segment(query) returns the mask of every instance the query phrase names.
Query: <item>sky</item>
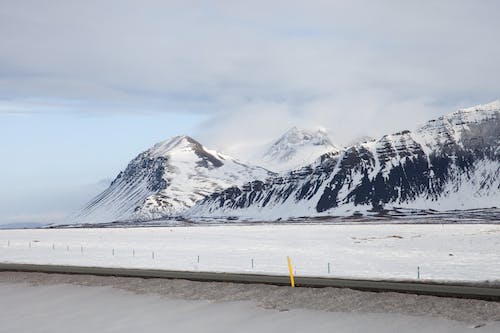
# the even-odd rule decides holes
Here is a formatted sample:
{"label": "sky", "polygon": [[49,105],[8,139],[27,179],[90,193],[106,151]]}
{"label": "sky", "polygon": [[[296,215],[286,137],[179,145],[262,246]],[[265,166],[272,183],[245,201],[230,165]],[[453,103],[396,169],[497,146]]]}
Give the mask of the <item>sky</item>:
{"label": "sky", "polygon": [[357,137],[367,135],[374,137],[404,129],[411,129],[428,120],[464,107],[491,102],[500,98],[500,38],[499,1],[280,1],[91,1],[0,0],[0,156],[0,223],[23,222],[43,222],[61,220],[107,186],[135,155],[157,142],[179,134],[189,134],[208,146],[244,159],[246,147],[275,139],[290,127],[326,128],[333,142],[343,146]]}

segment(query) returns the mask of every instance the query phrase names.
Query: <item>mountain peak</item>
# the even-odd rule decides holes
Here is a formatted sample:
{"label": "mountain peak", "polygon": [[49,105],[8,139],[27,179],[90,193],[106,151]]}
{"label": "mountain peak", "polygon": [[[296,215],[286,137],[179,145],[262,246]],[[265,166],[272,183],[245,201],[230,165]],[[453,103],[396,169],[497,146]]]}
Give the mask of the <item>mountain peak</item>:
{"label": "mountain peak", "polygon": [[287,131],[278,139],[272,144],[275,145],[285,144],[294,145],[302,145],[306,144],[321,145],[333,145],[328,137],[326,130],[322,128],[315,130],[311,130],[301,129],[295,126]]}
{"label": "mountain peak", "polygon": [[258,157],[260,164],[271,170],[282,172],[296,169],[311,163],[324,154],[330,152],[337,152],[342,150],[331,142],[325,129],[308,130],[299,128],[294,126],[264,149],[262,154]]}
{"label": "mountain peak", "polygon": [[209,150],[202,145],[202,144],[191,137],[186,135],[172,137],[171,139],[157,143],[151,148],[142,154],[151,158],[174,158],[186,161],[191,160],[198,160],[197,164],[200,166],[220,168],[224,163],[225,157],[217,152],[218,151]]}
{"label": "mountain peak", "polygon": [[180,136],[175,136],[167,140],[156,143],[153,147],[146,151],[147,154],[154,157],[165,156],[175,150],[190,149],[197,151],[202,150],[203,146],[197,141],[191,137],[187,135],[178,135]]}

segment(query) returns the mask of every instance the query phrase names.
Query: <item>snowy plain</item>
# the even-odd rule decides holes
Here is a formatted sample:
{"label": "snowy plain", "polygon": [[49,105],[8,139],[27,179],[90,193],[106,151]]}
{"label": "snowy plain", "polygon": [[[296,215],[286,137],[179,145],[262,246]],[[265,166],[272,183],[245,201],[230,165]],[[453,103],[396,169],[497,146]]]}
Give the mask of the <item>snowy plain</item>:
{"label": "snowy plain", "polygon": [[297,276],[316,276],[397,279],[417,279],[419,274],[421,280],[462,281],[500,281],[500,225],[491,224],[375,225],[365,225],[229,225],[190,227],[37,229],[13,230],[0,230],[0,262],[162,269],[177,270],[274,274],[287,275],[286,257],[290,256]]}

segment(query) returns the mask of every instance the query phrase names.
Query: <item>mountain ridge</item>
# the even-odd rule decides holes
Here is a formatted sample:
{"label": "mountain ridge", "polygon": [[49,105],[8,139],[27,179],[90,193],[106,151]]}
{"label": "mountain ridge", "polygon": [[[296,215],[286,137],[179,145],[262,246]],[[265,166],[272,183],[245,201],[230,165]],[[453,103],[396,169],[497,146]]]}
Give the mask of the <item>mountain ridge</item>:
{"label": "mountain ridge", "polygon": [[414,132],[406,130],[383,136],[378,140],[361,143],[347,148],[338,155],[326,154],[309,166],[293,171],[288,174],[270,179],[266,182],[258,181],[220,193],[214,193],[189,210],[189,216],[238,216],[247,218],[270,219],[305,216],[346,215],[362,212],[377,212],[398,207],[422,209],[457,209],[489,207],[500,202],[500,104],[495,102],[457,111],[430,121],[419,127]]}
{"label": "mountain ridge", "polygon": [[[426,122],[413,131],[403,130],[371,140],[362,140],[354,145],[342,148],[334,145],[324,131],[311,131],[293,128],[271,143],[264,152],[270,163],[282,163],[281,172],[275,173],[260,165],[246,164],[227,155],[208,149],[190,136],[182,135],[160,142],[136,156],[114,180],[106,190],[93,199],[72,217],[75,223],[88,223],[123,221],[143,221],[161,218],[176,217],[191,219],[204,218],[232,218],[269,220],[311,216],[340,216],[378,214],[388,210],[407,209],[439,210],[487,208],[497,206],[500,201],[500,100],[490,103],[462,109]],[[290,170],[290,161],[300,166]]]}

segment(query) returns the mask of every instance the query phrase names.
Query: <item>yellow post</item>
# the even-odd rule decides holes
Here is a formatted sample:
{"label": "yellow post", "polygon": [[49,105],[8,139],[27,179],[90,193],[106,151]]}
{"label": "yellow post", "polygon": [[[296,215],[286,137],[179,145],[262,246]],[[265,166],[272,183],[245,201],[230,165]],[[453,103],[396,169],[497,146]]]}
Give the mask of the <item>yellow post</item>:
{"label": "yellow post", "polygon": [[295,284],[293,271],[291,262],[290,257],[287,257],[289,271],[291,287],[295,287]]}

